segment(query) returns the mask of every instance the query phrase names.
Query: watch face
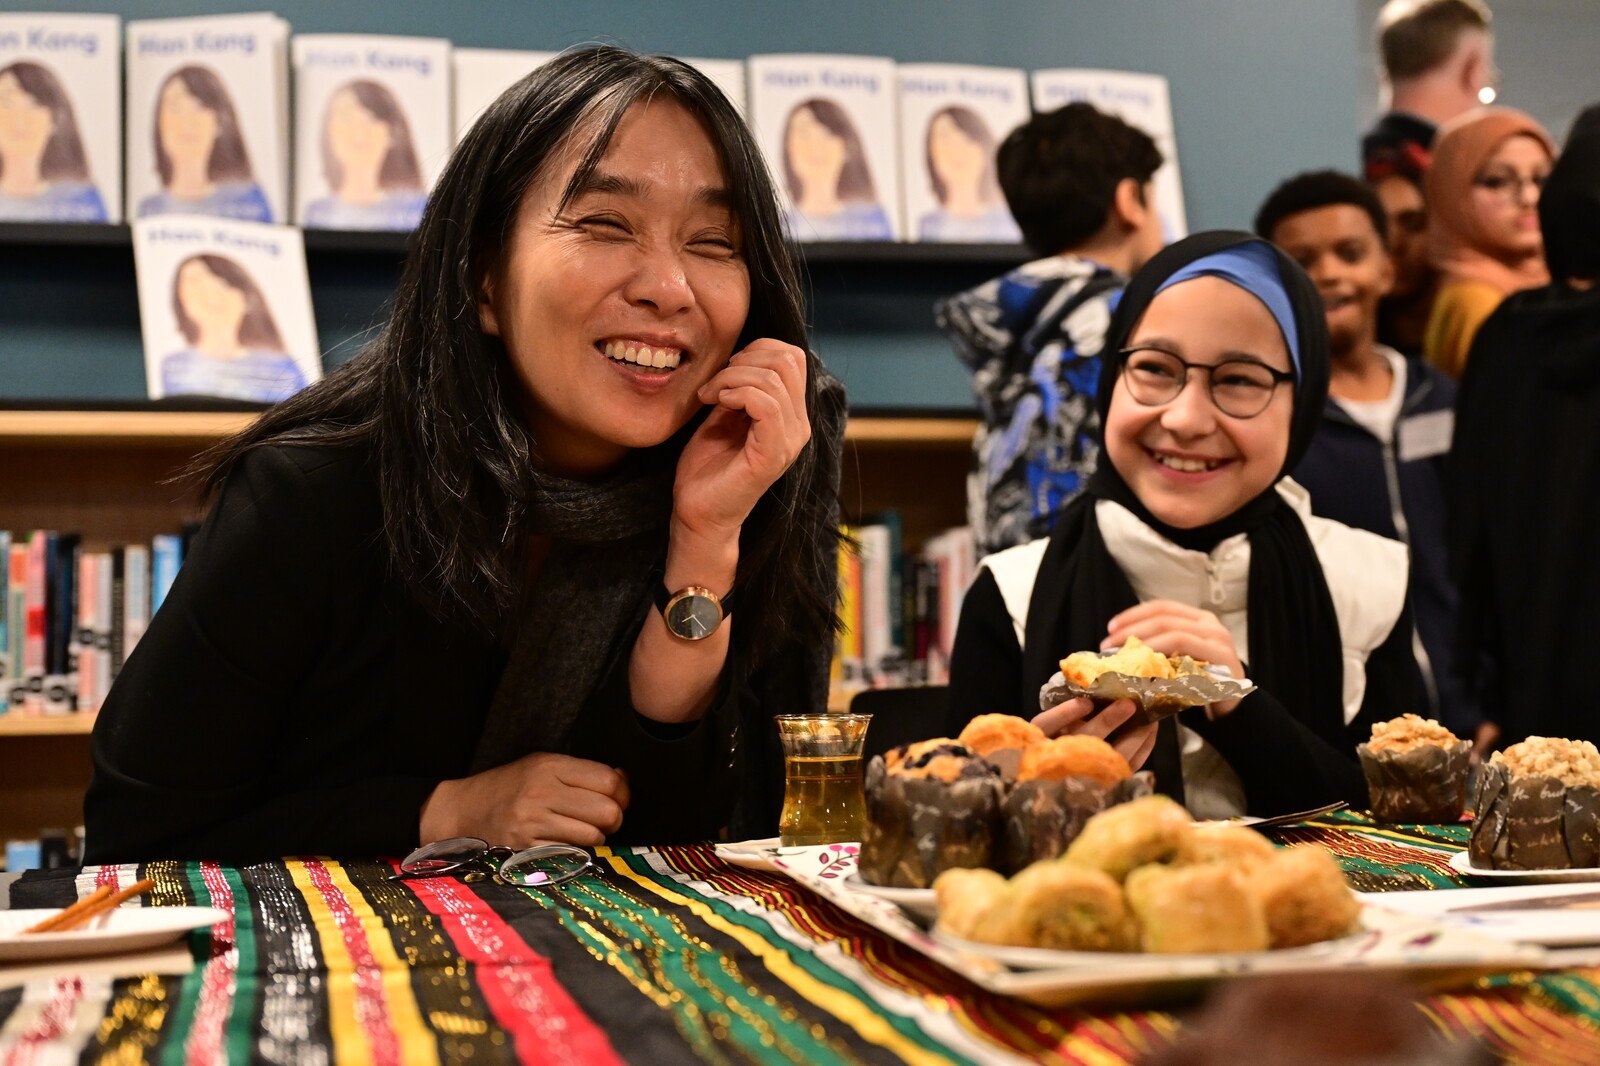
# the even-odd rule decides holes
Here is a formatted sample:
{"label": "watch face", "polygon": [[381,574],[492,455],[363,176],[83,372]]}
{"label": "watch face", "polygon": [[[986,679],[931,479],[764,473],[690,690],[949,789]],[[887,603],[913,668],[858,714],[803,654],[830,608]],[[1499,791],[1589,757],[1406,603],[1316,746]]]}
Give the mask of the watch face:
{"label": "watch face", "polygon": [[715,631],[721,620],[721,611],[716,602],[708,597],[689,594],[678,597],[668,605],[665,620],[670,630],[675,634],[686,639],[695,640],[703,639]]}

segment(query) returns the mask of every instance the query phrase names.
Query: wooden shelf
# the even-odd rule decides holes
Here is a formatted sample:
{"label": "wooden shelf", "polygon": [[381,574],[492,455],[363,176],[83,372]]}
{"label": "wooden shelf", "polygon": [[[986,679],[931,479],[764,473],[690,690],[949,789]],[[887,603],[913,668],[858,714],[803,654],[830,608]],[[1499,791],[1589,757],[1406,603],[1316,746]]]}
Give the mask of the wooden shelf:
{"label": "wooden shelf", "polygon": [[14,710],[4,715],[0,715],[0,738],[15,737],[70,736],[91,734],[96,717],[92,714],[75,714],[52,716],[23,716]]}
{"label": "wooden shelf", "polygon": [[[0,444],[107,446],[138,444],[189,446],[209,444],[244,428],[257,416],[251,412],[30,410],[0,410]],[[974,418],[860,417],[849,419],[845,440],[858,444],[906,445],[969,446],[979,423]]]}

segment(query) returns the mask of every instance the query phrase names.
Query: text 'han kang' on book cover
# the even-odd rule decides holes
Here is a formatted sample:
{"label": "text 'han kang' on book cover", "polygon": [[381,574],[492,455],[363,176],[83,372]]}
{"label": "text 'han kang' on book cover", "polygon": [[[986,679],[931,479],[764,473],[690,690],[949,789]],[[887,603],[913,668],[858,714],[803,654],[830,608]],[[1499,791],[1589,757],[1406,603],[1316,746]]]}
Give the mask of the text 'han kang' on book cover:
{"label": "text 'han kang' on book cover", "polygon": [[908,239],[925,242],[1020,243],[1021,235],[1006,204],[998,179],[996,156],[999,145],[1011,131],[1028,120],[1031,114],[1026,73],[1020,69],[936,64],[904,64],[899,67],[901,158],[904,181],[905,229]]}
{"label": "text 'han kang' on book cover", "polygon": [[784,198],[789,234],[797,241],[891,241],[899,238],[900,194],[896,124],[896,65],[887,58],[831,55],[761,55],[747,61],[751,125]]}
{"label": "text 'han kang' on book cover", "polygon": [[295,36],[292,49],[295,75],[296,219],[303,228],[351,230],[411,230],[418,226],[428,193],[443,167],[453,143],[451,101],[451,42],[437,38],[329,34]]}
{"label": "text 'han kang' on book cover", "polygon": [[0,14],[0,220],[29,222],[110,223],[122,218],[121,21],[113,15]]}
{"label": "text 'han kang' on book cover", "polygon": [[273,14],[134,21],[127,24],[127,215],[131,219],[177,214],[201,215],[259,223],[282,223],[288,220],[288,143],[287,22]]}
{"label": "text 'han kang' on book cover", "polygon": [[135,259],[149,396],[151,400],[184,394],[272,404],[321,378],[321,362],[313,316],[301,232],[292,227],[196,218],[173,217],[138,221],[133,228]]}

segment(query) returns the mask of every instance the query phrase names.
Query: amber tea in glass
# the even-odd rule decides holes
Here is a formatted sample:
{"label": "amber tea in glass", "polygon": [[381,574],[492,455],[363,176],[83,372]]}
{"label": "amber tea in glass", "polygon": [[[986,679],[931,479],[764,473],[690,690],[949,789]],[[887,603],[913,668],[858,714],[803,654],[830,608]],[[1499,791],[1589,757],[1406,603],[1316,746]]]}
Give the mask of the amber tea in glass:
{"label": "amber tea in glass", "polygon": [[819,714],[815,715],[782,715],[776,717],[785,756],[785,797],[779,825],[781,846],[824,844],[859,841],[866,817],[862,787],[862,748],[870,715]]}

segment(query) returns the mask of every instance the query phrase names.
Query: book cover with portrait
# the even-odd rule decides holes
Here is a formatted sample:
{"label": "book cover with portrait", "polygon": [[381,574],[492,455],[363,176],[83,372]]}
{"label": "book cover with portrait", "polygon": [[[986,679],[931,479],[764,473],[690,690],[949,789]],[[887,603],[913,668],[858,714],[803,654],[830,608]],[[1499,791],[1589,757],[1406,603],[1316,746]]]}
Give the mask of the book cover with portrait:
{"label": "book cover with portrait", "polygon": [[682,61],[700,71],[727,96],[741,116],[749,116],[746,84],[746,66],[743,60],[694,58],[683,57]]}
{"label": "book cover with portrait", "polygon": [[1041,114],[1075,102],[1084,101],[1144,131],[1153,139],[1165,161],[1154,177],[1155,197],[1165,239],[1170,243],[1187,235],[1186,218],[1168,80],[1161,75],[1092,69],[1037,70],[1031,75],[1034,105]]}
{"label": "book cover with portrait", "polygon": [[887,58],[827,55],[768,55],[751,57],[748,62],[749,119],[784,201],[788,231],[798,241],[885,241],[899,239],[900,191],[896,129],[896,75],[894,62]]}
{"label": "book cover with portrait", "polygon": [[127,216],[132,219],[169,215],[201,215],[259,223],[282,223],[288,220],[287,59],[288,23],[273,14],[134,21],[127,24]]}
{"label": "book cover with portrait", "polygon": [[452,126],[456,143],[464,137],[473,124],[504,91],[528,74],[556,56],[555,52],[467,48],[454,48],[452,55],[454,98]]}
{"label": "book cover with portrait", "polygon": [[122,220],[121,21],[114,15],[0,14],[0,220],[28,222],[107,223]]}
{"label": "book cover with portrait", "polygon": [[452,147],[451,82],[451,43],[439,38],[328,34],[296,36],[292,44],[295,85],[296,219],[303,228],[351,230],[412,230],[418,225],[429,193]]}
{"label": "book cover with portrait", "polygon": [[183,395],[268,403],[284,399],[321,377],[321,361],[313,316],[301,232],[297,228],[187,216],[170,216],[136,221],[133,226],[135,261],[148,390],[151,400]]}
{"label": "book cover with portrait", "polygon": [[1021,235],[1006,204],[998,180],[996,160],[997,147],[1013,129],[1027,121],[1031,114],[1026,73],[1019,69],[938,64],[904,64],[899,67],[899,108],[906,236],[910,241],[1020,243]]}

